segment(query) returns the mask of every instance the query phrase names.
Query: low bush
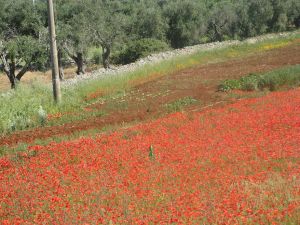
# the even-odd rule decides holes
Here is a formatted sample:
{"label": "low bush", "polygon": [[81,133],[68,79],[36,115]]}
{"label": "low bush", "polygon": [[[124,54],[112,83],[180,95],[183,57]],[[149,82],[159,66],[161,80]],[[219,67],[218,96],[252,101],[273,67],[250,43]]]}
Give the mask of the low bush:
{"label": "low bush", "polygon": [[164,51],[168,49],[170,49],[169,48],[168,44],[160,40],[147,38],[146,39],[142,39],[134,41],[133,41],[127,45],[125,49],[112,57],[112,59],[113,63],[118,64],[128,64],[134,62],[139,59],[147,56],[154,53]]}
{"label": "low bush", "polygon": [[260,79],[261,79],[259,75],[255,74],[250,74],[246,76],[241,78],[240,81],[240,85],[242,90],[247,91],[252,91],[257,90],[258,86],[258,83]]}
{"label": "low bush", "polygon": [[240,80],[226,80],[221,84],[219,85],[218,90],[221,91],[225,92],[235,89],[239,89],[241,88],[241,84]]}
{"label": "low bush", "polygon": [[184,97],[186,98],[182,98],[170,103],[166,104],[166,109],[167,107],[168,112],[177,112],[183,110],[183,108],[193,104],[197,102],[197,100],[191,97]]}

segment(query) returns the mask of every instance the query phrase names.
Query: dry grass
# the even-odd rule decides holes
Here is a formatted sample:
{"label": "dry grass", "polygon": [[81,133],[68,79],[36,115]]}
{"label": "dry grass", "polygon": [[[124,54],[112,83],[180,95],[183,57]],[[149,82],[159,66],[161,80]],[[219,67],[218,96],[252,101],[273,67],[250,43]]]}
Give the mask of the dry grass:
{"label": "dry grass", "polygon": [[[35,71],[30,71],[25,74],[21,81],[22,83],[29,84],[33,82],[34,81],[36,81],[44,83],[50,83],[51,81],[51,70],[49,70],[45,72]],[[9,90],[10,88],[10,83],[6,75],[2,73],[0,73],[0,92]],[[76,67],[70,67],[64,69],[65,77],[66,79],[73,78],[75,75]]]}

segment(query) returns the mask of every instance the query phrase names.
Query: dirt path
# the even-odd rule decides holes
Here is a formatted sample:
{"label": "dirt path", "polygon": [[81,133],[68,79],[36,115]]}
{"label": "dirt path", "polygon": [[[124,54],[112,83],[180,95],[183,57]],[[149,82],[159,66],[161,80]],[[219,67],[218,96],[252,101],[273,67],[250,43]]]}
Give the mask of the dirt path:
{"label": "dirt path", "polygon": [[17,132],[5,137],[0,138],[0,145],[13,145],[23,142],[31,142],[37,139],[43,139],[54,136],[69,135],[76,131],[86,130],[96,128],[100,129],[105,126],[138,121],[143,121],[164,115],[167,111],[165,106],[166,104],[185,97],[190,97],[198,100],[198,104],[193,107],[193,111],[218,102],[227,102],[231,100],[227,94],[216,92],[216,89],[222,80],[230,78],[236,78],[251,73],[264,72],[288,65],[300,64],[300,48],[299,41],[298,41],[289,46],[279,49],[272,50],[243,58],[231,60],[221,63],[202,65],[180,71],[133,88],[129,93],[103,104],[95,104],[89,107],[90,110],[102,110],[106,112],[106,116],[94,118],[89,118],[88,120],[75,122],[61,126],[38,128],[32,130]]}

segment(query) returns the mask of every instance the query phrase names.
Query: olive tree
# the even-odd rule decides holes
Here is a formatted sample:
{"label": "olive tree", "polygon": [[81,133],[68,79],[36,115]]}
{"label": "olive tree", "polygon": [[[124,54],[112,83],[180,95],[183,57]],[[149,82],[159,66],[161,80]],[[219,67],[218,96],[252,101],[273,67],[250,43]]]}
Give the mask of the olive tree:
{"label": "olive tree", "polygon": [[2,30],[0,38],[0,59],[2,63],[3,70],[7,76],[11,84],[11,88],[15,88],[18,81],[25,75],[28,70],[35,69],[41,69],[48,62],[47,53],[47,49],[45,43],[42,22],[39,12],[34,7],[24,0],[20,0],[12,2],[7,0],[8,1],[2,1],[2,6],[3,14],[1,11],[0,18],[1,24],[0,26]]}
{"label": "olive tree", "polygon": [[288,16],[288,22],[289,26],[296,27],[294,28],[299,28],[300,26],[300,1],[296,0],[290,0],[290,2],[287,14]]}
{"label": "olive tree", "polygon": [[221,2],[216,4],[211,8],[210,13],[208,18],[208,22],[209,26],[208,27],[209,31],[208,32],[211,40],[214,41],[223,41],[227,35],[228,36],[232,38],[233,38],[235,34],[235,26],[237,19],[235,8],[233,4],[229,2]]}
{"label": "olive tree", "polygon": [[168,26],[167,33],[167,38],[170,42],[171,46],[175,48],[180,48],[189,45],[195,44],[199,42],[199,37],[206,32],[206,20],[204,19],[205,15],[205,6],[202,2],[189,0],[177,0],[175,1],[166,2],[163,9],[165,18],[167,19]]}
{"label": "olive tree", "polygon": [[269,31],[269,24],[273,17],[273,8],[271,2],[268,0],[241,0],[237,1],[238,31],[239,35],[244,38],[261,34],[265,33]]}
{"label": "olive tree", "polygon": [[162,8],[157,1],[142,1],[135,4],[135,6],[132,10],[130,20],[130,27],[128,35],[132,36],[133,39],[142,39],[149,38],[161,40],[165,41],[166,37],[166,33],[168,28],[167,18],[163,16],[163,12]]}
{"label": "olive tree", "polygon": [[86,1],[82,0],[57,0],[56,3],[57,27],[57,34],[58,50],[60,69],[60,75],[62,78],[62,71],[61,67],[63,54],[66,53],[75,63],[77,67],[76,74],[80,75],[85,73],[85,66],[86,56],[88,49],[91,44],[91,37],[90,33],[88,29],[90,23],[89,18],[87,14],[86,7]]}
{"label": "olive tree", "polygon": [[91,35],[92,33],[93,43],[97,46],[102,47],[102,60],[104,68],[110,68],[110,57],[114,43],[120,39],[125,33],[125,29],[127,18],[123,10],[123,5],[121,1],[113,0],[109,1],[101,0],[91,0],[89,3],[88,13],[90,20],[89,27]]}

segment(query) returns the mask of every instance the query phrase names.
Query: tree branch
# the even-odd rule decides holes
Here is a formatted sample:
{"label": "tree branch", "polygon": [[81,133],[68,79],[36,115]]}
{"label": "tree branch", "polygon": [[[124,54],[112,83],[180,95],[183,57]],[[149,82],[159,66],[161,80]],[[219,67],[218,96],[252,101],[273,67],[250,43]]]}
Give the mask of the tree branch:
{"label": "tree branch", "polygon": [[10,72],[8,71],[10,71],[8,62],[7,62],[6,58],[6,54],[2,52],[1,54],[0,52],[0,55],[2,62],[4,66],[4,71],[8,76]]}
{"label": "tree branch", "polygon": [[67,45],[64,43],[63,46],[63,48],[69,57],[73,59],[75,62],[77,59],[77,57],[73,54],[71,52]]}
{"label": "tree branch", "polygon": [[100,41],[100,42],[105,43],[105,41],[102,37],[102,35],[98,32],[100,31],[95,30],[96,35]]}
{"label": "tree branch", "polygon": [[17,75],[16,78],[19,82],[21,79],[25,74],[28,70],[30,66],[31,62],[29,63],[27,63],[21,70]]}

